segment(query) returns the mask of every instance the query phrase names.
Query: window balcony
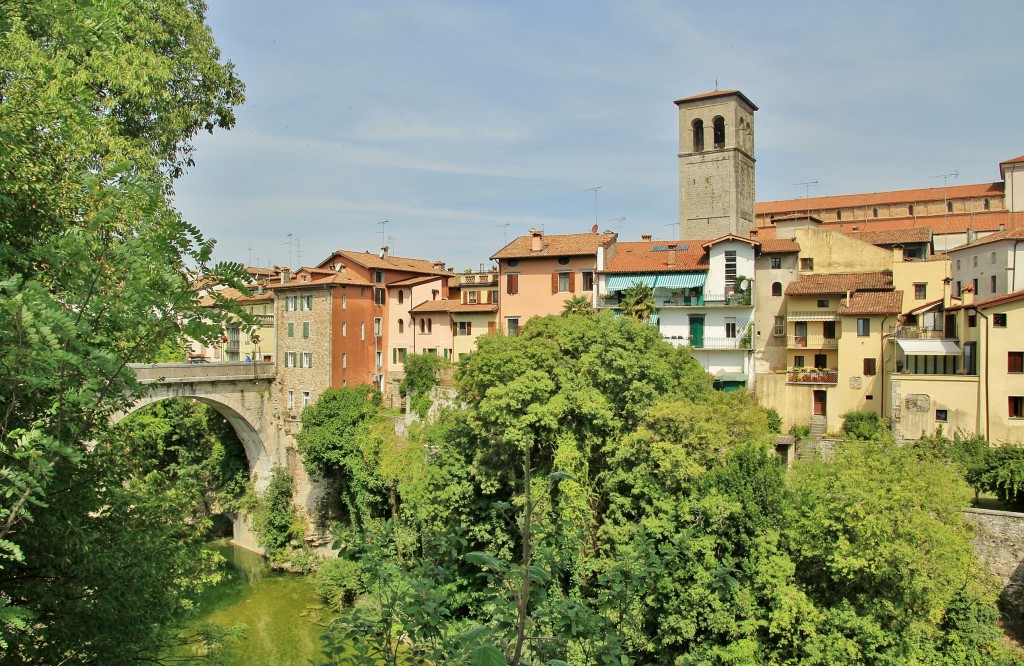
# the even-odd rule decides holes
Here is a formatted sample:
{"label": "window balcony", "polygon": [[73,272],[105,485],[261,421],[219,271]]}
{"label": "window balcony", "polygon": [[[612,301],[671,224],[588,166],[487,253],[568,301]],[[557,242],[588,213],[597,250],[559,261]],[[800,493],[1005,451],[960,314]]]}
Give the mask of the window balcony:
{"label": "window balcony", "polygon": [[947,333],[946,328],[933,328],[910,325],[889,326],[889,332],[894,335],[897,339],[957,339],[955,326]]}
{"label": "window balcony", "polygon": [[787,339],[787,348],[812,349],[836,349],[838,346],[838,338],[827,338],[821,335],[798,336],[794,335],[790,335]]}
{"label": "window balcony", "polygon": [[838,372],[835,368],[830,370],[822,369],[795,368],[787,370],[787,383],[792,384],[819,384],[836,385],[838,382]]}
{"label": "window balcony", "polygon": [[748,350],[750,347],[750,341],[744,338],[712,337],[703,336],[705,337],[694,338],[683,335],[672,335],[663,337],[666,341],[677,346],[682,345],[686,345],[695,349],[708,350]]}

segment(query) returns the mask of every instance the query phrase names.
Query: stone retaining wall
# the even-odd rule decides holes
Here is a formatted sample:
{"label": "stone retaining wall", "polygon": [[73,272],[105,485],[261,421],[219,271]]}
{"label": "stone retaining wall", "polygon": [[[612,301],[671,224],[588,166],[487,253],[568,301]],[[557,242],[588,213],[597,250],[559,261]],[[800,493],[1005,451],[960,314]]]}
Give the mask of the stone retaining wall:
{"label": "stone retaining wall", "polygon": [[1024,513],[969,508],[964,511],[965,519],[975,526],[974,548],[982,565],[1001,581],[1004,587],[1001,599],[1004,611],[1024,617]]}

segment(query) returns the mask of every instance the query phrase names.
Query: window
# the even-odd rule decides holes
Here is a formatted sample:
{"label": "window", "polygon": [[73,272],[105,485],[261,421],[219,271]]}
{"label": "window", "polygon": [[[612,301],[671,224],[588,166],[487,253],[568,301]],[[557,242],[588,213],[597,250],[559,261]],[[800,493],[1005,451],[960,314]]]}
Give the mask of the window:
{"label": "window", "polygon": [[426,333],[426,323],[424,318],[419,319],[419,327],[421,335]]}
{"label": "window", "polygon": [[342,325],[342,335],[343,337],[347,337],[347,322],[343,322]]}
{"label": "window", "polygon": [[404,290],[399,289],[398,292],[397,299],[399,304],[403,304],[404,302]]}
{"label": "window", "polygon": [[376,317],[378,318],[374,318],[374,335],[378,337],[382,336],[382,318]]}
{"label": "window", "polygon": [[428,334],[432,333],[432,318],[427,318],[426,323],[427,321],[427,332]]}
{"label": "window", "polygon": [[972,265],[973,267],[977,267],[978,265],[978,259],[977,255],[976,255],[972,257]]}
{"label": "window", "polygon": [[992,317],[993,327],[1007,327],[1007,313],[994,313]]}
{"label": "window", "polygon": [[717,149],[722,149],[725,145],[725,121],[723,117],[718,116],[713,119],[713,135],[714,147]]}
{"label": "window", "polygon": [[519,336],[519,317],[510,317],[506,319],[506,329],[509,336]]}
{"label": "window", "polygon": [[491,304],[498,304],[498,290],[491,290],[489,293],[490,297],[489,302]]}
{"label": "window", "polygon": [[997,292],[997,276],[993,274],[990,278],[990,290],[993,295]]}
{"label": "window", "polygon": [[805,367],[805,359],[803,355],[795,355],[794,358],[794,367],[801,368]]}
{"label": "window", "polygon": [[774,282],[771,288],[772,296],[782,296],[782,287],[781,282]]}
{"label": "window", "polygon": [[467,292],[467,297],[466,302],[470,304],[478,304],[478,291],[473,290]]}
{"label": "window", "polygon": [[296,367],[296,352],[286,352],[285,357],[285,367],[290,368]]}
{"label": "window", "polygon": [[310,322],[306,321],[302,323],[302,337],[306,339],[310,338]]}
{"label": "window", "polygon": [[305,305],[305,309],[311,311],[313,308],[313,295],[307,295],[304,297]]}
{"label": "window", "polygon": [[552,293],[565,292],[570,292],[574,291],[574,274],[571,272],[559,272],[555,273],[552,273]]}
{"label": "window", "polygon": [[878,217],[878,208],[876,207],[874,207],[872,211],[872,216],[876,218]]}
{"label": "window", "polygon": [[914,214],[914,208],[913,204],[909,204],[908,207],[908,215],[913,216]]}
{"label": "window", "polygon": [[800,269],[804,271],[809,271],[813,270],[814,266],[813,258],[800,258]]}
{"label": "window", "polygon": [[732,339],[737,338],[737,325],[736,318],[732,317],[725,317],[725,325],[726,337]]}
{"label": "window", "polygon": [[953,202],[951,201],[947,201],[946,206],[946,211],[949,213],[953,212]]}
{"label": "window", "polygon": [[311,404],[311,395],[309,391],[302,391],[302,408],[304,409]]}
{"label": "window", "polygon": [[987,211],[990,210],[990,200],[986,198],[983,202],[983,209]]}
{"label": "window", "polygon": [[471,326],[471,322],[458,322],[458,336],[467,336],[472,335]]}
{"label": "window", "polygon": [[964,342],[963,356],[964,360],[963,364],[964,374],[973,375],[977,374],[977,367],[976,363],[977,355],[977,341]]}
{"label": "window", "polygon": [[976,298],[979,293],[979,282],[978,278],[973,278],[972,283],[973,288]]}
{"label": "window", "polygon": [[955,295],[959,297],[962,293],[962,284],[960,280],[956,280],[955,291]]}
{"label": "window", "polygon": [[594,273],[591,271],[583,271],[581,275],[582,277],[582,291],[594,291]]}
{"label": "window", "polygon": [[342,293],[342,297],[341,306],[343,310],[347,309],[347,295],[346,293]]}
{"label": "window", "polygon": [[559,265],[567,265],[570,263],[570,259],[567,257],[559,257],[557,261]]}
{"label": "window", "polygon": [[511,268],[514,267],[518,266],[519,261],[516,259],[511,259],[507,261],[507,266]]}
{"label": "window", "polygon": [[374,282],[380,284],[384,283],[385,279],[384,271],[380,270],[376,270],[374,274]]}
{"label": "window", "polygon": [[384,305],[386,300],[386,292],[384,288],[376,287],[374,289],[374,303],[377,305]]}
{"label": "window", "polygon": [[360,338],[361,340],[365,340],[365,322],[364,322],[360,324]]}
{"label": "window", "polygon": [[832,340],[836,339],[836,321],[824,321],[823,324],[823,337],[826,339]]}
{"label": "window", "polygon": [[1024,373],[1024,352],[1018,351],[1010,351],[1008,354],[1008,373]]}
{"label": "window", "polygon": [[773,336],[780,337],[785,335],[785,331],[786,321],[784,316],[776,316],[774,324]]}
{"label": "window", "polygon": [[289,410],[294,409],[295,403],[295,396],[293,390],[287,390],[287,407]]}
{"label": "window", "polygon": [[956,267],[958,271],[961,270],[961,261],[962,260],[958,259],[956,261]]}
{"label": "window", "polygon": [[407,348],[393,348],[393,363],[405,363],[407,355]]}
{"label": "window", "polygon": [[817,302],[817,307],[820,308],[828,308],[830,303],[828,299],[818,299]]}
{"label": "window", "polygon": [[695,119],[691,124],[693,139],[693,152],[701,152],[704,148],[704,128],[702,119]]}
{"label": "window", "polygon": [[990,255],[990,263],[992,264],[996,264],[997,262],[997,253],[993,251]]}
{"label": "window", "polygon": [[973,328],[977,326],[977,315],[972,313],[973,314],[968,315],[968,327]]}
{"label": "window", "polygon": [[398,333],[400,334],[404,333],[404,321],[400,318],[397,323]]}
{"label": "window", "polygon": [[511,295],[518,294],[519,288],[518,290],[519,274],[517,273],[510,273],[506,275],[506,293]]}
{"label": "window", "polygon": [[842,214],[841,210],[837,210],[836,213],[836,219],[837,221],[841,221],[842,219]]}
{"label": "window", "polygon": [[290,337],[294,337],[294,323],[290,321],[287,325],[287,337],[292,338]]}
{"label": "window", "polygon": [[781,269],[781,257],[770,257],[770,269]]}
{"label": "window", "polygon": [[375,355],[375,359],[376,367],[378,368],[382,367],[383,361],[382,362],[383,357],[383,353],[381,351],[377,351]]}
{"label": "window", "polygon": [[927,283],[914,283],[914,297],[918,300],[922,300],[927,298]]}
{"label": "window", "polygon": [[857,335],[860,337],[865,337],[870,335],[870,318],[857,318]]}
{"label": "window", "polygon": [[342,368],[347,368],[347,353],[342,352],[342,356],[341,363]]}
{"label": "window", "polygon": [[935,421],[940,422],[948,422],[948,410],[944,409],[937,409],[935,412]]}
{"label": "window", "polygon": [[863,375],[868,376],[872,376],[876,375],[876,358],[863,358]]}
{"label": "window", "polygon": [[1009,418],[1024,418],[1024,396],[1008,396],[1009,410]]}
{"label": "window", "polygon": [[313,368],[313,356],[312,352],[302,352],[302,368]]}
{"label": "window", "polygon": [[814,367],[817,369],[825,369],[827,366],[827,354],[814,354]]}
{"label": "window", "polygon": [[725,258],[725,284],[727,292],[731,292],[735,287],[737,269],[736,250],[727,250],[724,252]]}

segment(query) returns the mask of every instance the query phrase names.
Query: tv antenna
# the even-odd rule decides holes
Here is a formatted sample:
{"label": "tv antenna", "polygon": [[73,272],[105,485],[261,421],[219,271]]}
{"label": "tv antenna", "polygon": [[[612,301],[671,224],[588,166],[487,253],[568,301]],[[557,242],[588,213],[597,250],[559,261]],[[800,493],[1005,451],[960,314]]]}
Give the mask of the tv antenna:
{"label": "tv antenna", "polygon": [[287,244],[288,248],[289,264],[287,268],[291,271],[292,265],[292,238],[293,234],[288,232],[287,237],[287,243],[282,243],[282,245]]}
{"label": "tv antenna", "polygon": [[616,218],[613,218],[611,221],[619,223],[615,227],[617,233],[621,233],[621,229],[626,218],[624,217],[620,217]]}
{"label": "tv antenna", "polygon": [[[805,199],[809,201],[809,189],[812,185],[816,186],[819,182],[815,179],[816,180],[793,184],[799,186],[805,186]],[[808,202],[807,211],[807,217],[810,218],[810,207]]]}
{"label": "tv antenna", "polygon": [[[660,226],[667,227],[675,227],[678,232],[679,228],[679,223],[667,223],[669,224],[664,224]],[[675,239],[674,236],[673,239]]]}
{"label": "tv antenna", "polygon": [[595,224],[599,223],[598,222],[598,209],[597,198],[598,192],[603,186],[595,186],[597,187],[590,188],[583,190],[586,192],[594,192],[594,200],[595,220]]}
{"label": "tv antenna", "polygon": [[957,179],[959,175],[958,170],[953,170],[955,172],[933,176],[929,178],[943,178],[944,200],[943,213],[944,211],[944,217],[949,213],[949,206],[946,189],[950,178]]}
{"label": "tv antenna", "polygon": [[388,241],[389,251],[393,254],[395,250],[395,237],[390,235],[387,237]]}
{"label": "tv antenna", "polygon": [[302,254],[300,240],[299,238],[295,238],[296,253],[297,265],[301,268],[302,264],[301,258]]}
{"label": "tv antenna", "polygon": [[507,229],[510,225],[510,222],[507,222],[503,224],[495,225],[498,227],[502,227],[503,229],[503,234],[504,244],[507,245]]}
{"label": "tv antenna", "polygon": [[253,258],[252,251],[252,245],[251,240],[248,244],[249,258],[248,265],[250,266],[254,265],[252,263]]}
{"label": "tv antenna", "polygon": [[381,225],[381,245],[382,247],[386,245],[386,226],[389,222],[389,220],[385,220],[377,223]]}

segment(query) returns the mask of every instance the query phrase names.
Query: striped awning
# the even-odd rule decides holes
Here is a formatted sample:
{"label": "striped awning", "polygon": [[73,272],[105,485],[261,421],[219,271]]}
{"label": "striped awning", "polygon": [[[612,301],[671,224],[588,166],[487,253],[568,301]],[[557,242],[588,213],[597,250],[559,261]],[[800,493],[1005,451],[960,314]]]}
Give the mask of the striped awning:
{"label": "striped awning", "polygon": [[606,287],[608,291],[622,291],[630,288],[639,283],[652,288],[655,286],[657,276],[653,274],[623,274],[619,275],[608,275]]}
{"label": "striped awning", "polygon": [[657,276],[656,288],[677,289],[703,287],[706,282],[707,276],[706,272],[692,272],[690,273],[683,273],[661,274]]}

